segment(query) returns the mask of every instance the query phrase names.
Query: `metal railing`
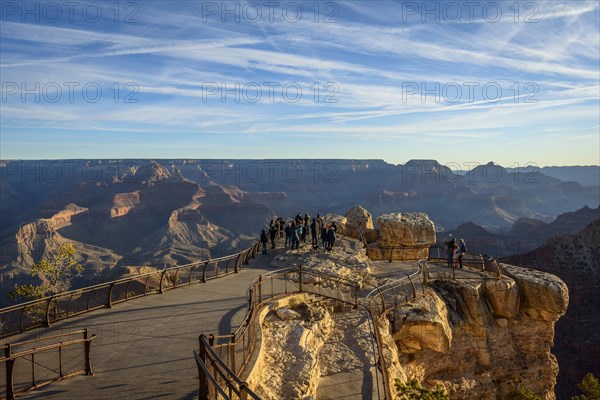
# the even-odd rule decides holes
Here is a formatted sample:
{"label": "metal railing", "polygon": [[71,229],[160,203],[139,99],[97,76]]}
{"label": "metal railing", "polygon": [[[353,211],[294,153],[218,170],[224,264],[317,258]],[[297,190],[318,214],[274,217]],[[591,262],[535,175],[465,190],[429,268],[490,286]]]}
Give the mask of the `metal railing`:
{"label": "metal railing", "polygon": [[[0,385],[0,398],[5,398],[9,400],[14,400],[16,394],[40,387],[60,379],[64,379],[79,374],[93,375],[91,363],[91,342],[97,335],[88,336],[87,328],[83,330],[14,343],[1,346],[5,356],[0,357],[0,373],[2,385]],[[66,336],[71,337],[66,340],[56,341]],[[37,347],[28,348],[33,345]]]}
{"label": "metal railing", "polygon": [[48,326],[57,321],[101,308],[110,307],[115,304],[143,296],[159,293],[179,287],[201,282],[237,272],[260,250],[260,241],[247,249],[231,255],[168,268],[66,292],[52,296],[0,309],[0,339],[43,326]]}
{"label": "metal railing", "polygon": [[409,275],[397,280],[387,283],[372,290],[366,297],[363,303],[368,313],[375,340],[376,348],[376,369],[378,376],[380,371],[384,388],[384,399],[393,399],[387,364],[384,358],[382,334],[380,330],[380,322],[382,318],[387,318],[388,311],[392,311],[400,305],[405,303],[425,293],[426,275],[424,262],[419,260],[417,270]]}
{"label": "metal railing", "polygon": [[358,293],[359,287],[356,282],[331,274],[306,268],[300,266],[287,268],[260,275],[251,283],[247,292],[248,308],[243,322],[231,335],[209,335],[208,340],[204,335],[200,336],[199,343],[200,347],[199,351],[194,351],[199,373],[199,396],[200,400],[221,398],[228,399],[249,397],[259,399],[238,377],[245,371],[253,354],[256,343],[259,327],[256,318],[258,308],[266,302],[278,298],[297,293],[310,293],[353,305],[358,307]]}
{"label": "metal railing", "polygon": [[[478,270],[485,273],[493,275],[497,278],[499,278],[503,276],[502,270],[497,262],[492,256],[466,253],[463,256],[463,266],[469,268]],[[445,246],[432,246],[429,251],[429,256],[428,261],[447,262],[448,257]],[[452,269],[452,277],[454,280],[454,275],[455,269]]]}

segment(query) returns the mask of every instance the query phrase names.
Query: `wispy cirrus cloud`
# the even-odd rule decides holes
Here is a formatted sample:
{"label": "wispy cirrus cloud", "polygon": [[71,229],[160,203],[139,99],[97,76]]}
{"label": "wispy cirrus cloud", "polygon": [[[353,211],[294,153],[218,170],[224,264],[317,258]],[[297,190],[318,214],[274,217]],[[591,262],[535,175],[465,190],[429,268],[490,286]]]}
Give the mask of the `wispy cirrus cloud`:
{"label": "wispy cirrus cloud", "polygon": [[[140,3],[136,24],[55,23],[23,21],[16,17],[2,23],[0,70],[3,84],[16,83],[30,89],[50,83],[95,83],[104,90],[98,102],[90,102],[78,91],[73,102],[66,101],[66,92],[58,103],[47,102],[48,97],[5,93],[15,87],[3,85],[2,124],[2,157],[18,157],[29,151],[22,134],[33,142],[63,129],[71,144],[82,141],[86,131],[96,136],[123,134],[123,143],[137,139],[145,132],[151,148],[172,144],[180,156],[186,140],[199,143],[208,138],[217,146],[219,137],[237,137],[236,141],[222,141],[235,156],[259,141],[304,148],[302,137],[315,139],[332,136],[348,141],[349,157],[364,151],[394,161],[394,146],[378,147],[382,140],[395,141],[408,149],[435,140],[433,157],[446,158],[443,142],[452,148],[458,140],[480,143],[485,159],[493,159],[493,149],[541,140],[551,127],[561,133],[580,132],[577,140],[588,163],[598,162],[598,138],[583,130],[598,125],[599,9],[597,2],[536,2],[537,9],[521,9],[517,20],[507,7],[503,18],[495,24],[480,16],[464,21],[433,20],[410,22],[403,20],[405,2],[379,2],[347,1],[338,3],[334,23],[314,22],[314,3],[300,2],[306,16],[293,24],[276,15],[275,21],[222,23],[217,16],[207,21],[202,14],[202,4],[190,2]],[[255,93],[257,84],[263,92],[260,101],[253,102],[240,96],[236,84]],[[290,101],[281,90],[288,83],[303,93],[298,100]],[[446,90],[456,86],[463,90],[456,100]],[[559,135],[547,146],[557,146],[552,156],[560,153]],[[122,92],[127,83],[135,83],[135,92]],[[110,158],[113,142],[107,140],[104,150]],[[137,103],[122,102],[125,94],[133,95]],[[219,91],[207,97],[206,84]],[[272,83],[277,83],[271,100],[267,94]],[[522,22],[535,10],[534,23]],[[491,85],[493,102],[483,90]],[[525,135],[503,142],[507,136]],[[327,94],[337,102],[323,101]]]}

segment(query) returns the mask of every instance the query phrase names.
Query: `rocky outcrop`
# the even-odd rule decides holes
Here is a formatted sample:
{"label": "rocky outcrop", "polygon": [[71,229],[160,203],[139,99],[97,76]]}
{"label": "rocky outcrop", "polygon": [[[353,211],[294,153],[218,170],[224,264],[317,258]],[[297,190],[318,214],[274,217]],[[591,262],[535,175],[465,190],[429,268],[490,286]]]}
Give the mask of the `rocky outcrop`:
{"label": "rocky outcrop", "polygon": [[393,314],[391,335],[398,349],[398,359],[387,361],[394,365],[392,378],[407,379],[416,379],[430,386],[441,385],[449,392],[450,398],[463,399],[509,399],[518,389],[527,389],[546,399],[553,399],[558,367],[556,359],[550,352],[553,343],[555,322],[565,313],[569,299],[566,285],[557,276],[507,265],[502,265],[507,275],[498,280],[468,281],[439,279],[432,281],[424,296],[415,299],[397,309]]}
{"label": "rocky outcrop", "polygon": [[128,193],[119,193],[114,196],[113,201],[113,206],[110,210],[110,218],[117,218],[127,214],[135,207],[140,203],[140,190],[134,192]]}
{"label": "rocky outcrop", "polygon": [[42,242],[49,240],[55,240],[60,237],[56,231],[70,224],[73,217],[77,215],[87,213],[88,209],[76,205],[72,203],[67,205],[64,209],[55,214],[49,218],[38,219],[32,222],[22,225],[16,234],[16,242],[21,255],[36,253],[37,258],[41,258],[46,247]]}
{"label": "rocky outcrop", "polygon": [[376,219],[380,234],[379,240],[367,248],[367,254],[371,259],[378,260],[414,260],[423,259],[428,257],[429,247],[435,243],[436,239],[435,228],[433,223],[425,213],[395,213],[391,214],[383,214]]}
{"label": "rocky outcrop", "polygon": [[392,213],[380,215],[377,219],[377,224],[379,228],[382,244],[392,246],[414,246],[431,245],[435,243],[435,229],[433,223],[425,213]]}
{"label": "rocky outcrop", "polygon": [[361,239],[361,232],[364,236],[367,232],[376,232],[374,229],[372,216],[366,209],[359,205],[356,205],[343,216],[346,218],[346,235],[354,238]]}
{"label": "rocky outcrop", "polygon": [[319,353],[333,329],[333,322],[330,311],[325,308],[313,305],[304,301],[298,303],[302,296],[293,296],[267,304],[259,319],[262,326],[262,335],[261,352],[250,373],[246,378],[247,383],[265,400],[288,399],[300,399],[315,398],[321,372],[318,361]]}
{"label": "rocky outcrop", "polygon": [[596,220],[576,235],[560,236],[549,240],[542,246],[530,252],[510,257],[502,260],[508,264],[533,268],[558,275],[569,287],[569,305],[566,315],[556,323],[555,345],[553,351],[557,356],[560,368],[557,384],[557,399],[570,398],[577,393],[575,384],[580,382],[587,372],[597,370],[600,357],[600,318],[596,317],[600,314],[600,254],[600,220]]}

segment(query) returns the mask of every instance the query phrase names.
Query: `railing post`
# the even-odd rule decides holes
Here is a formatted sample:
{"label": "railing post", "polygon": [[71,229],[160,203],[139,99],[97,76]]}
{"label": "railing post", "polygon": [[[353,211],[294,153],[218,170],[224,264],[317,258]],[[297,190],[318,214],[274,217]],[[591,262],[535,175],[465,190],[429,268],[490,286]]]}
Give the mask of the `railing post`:
{"label": "railing post", "polygon": [[258,286],[258,304],[262,303],[262,275],[263,274],[259,275]]}
{"label": "railing post", "polygon": [[[228,349],[230,353],[231,366],[230,364],[230,366],[232,371],[237,375],[239,371],[237,371],[236,365],[236,361],[235,357],[236,353],[236,347],[234,341],[233,343],[234,337],[234,335],[232,335],[232,342],[228,345]],[[242,359],[243,361],[243,356]]]}
{"label": "railing post", "polygon": [[207,268],[210,262],[210,260],[204,263],[203,275],[203,279],[202,280],[204,284],[205,282],[206,284],[207,280],[206,274]]}
{"label": "railing post", "polygon": [[[205,370],[199,365],[197,365],[198,369],[199,379],[199,400],[204,400],[208,399],[209,392],[208,387],[207,378]],[[206,366],[206,359],[207,359],[205,346],[206,340],[206,336],[202,333],[199,338],[199,357],[202,363]]]}
{"label": "railing post", "polygon": [[62,347],[63,342],[59,342],[59,343],[61,346],[59,348],[58,346],[59,360],[59,374],[60,378],[63,378],[62,365]]}
{"label": "railing post", "polygon": [[239,253],[237,259],[236,257],[235,266],[234,272],[237,273],[239,272],[239,269],[242,262],[243,253]]}
{"label": "railing post", "polygon": [[240,400],[248,400],[248,394],[249,388],[247,383],[246,382],[242,382],[240,386]]}
{"label": "railing post", "polygon": [[164,277],[165,275],[167,270],[165,266],[165,269],[162,271],[159,286],[159,293],[162,294],[164,293],[163,284]]}
{"label": "railing post", "polygon": [[5,363],[6,365],[6,385],[7,383],[6,392],[7,400],[15,400],[13,375],[14,371],[14,367],[15,359],[8,359],[11,355],[11,345],[7,344],[5,351],[5,356],[7,359]]}
{"label": "railing post", "polygon": [[[84,329],[85,351],[86,375],[91,376],[95,375],[94,374],[92,369],[91,360],[91,339],[88,339],[88,332],[87,328]],[[94,338],[95,334],[91,336]]]}
{"label": "railing post", "polygon": [[109,293],[108,291],[107,306],[108,308],[112,308],[113,307],[112,302],[112,295],[114,287],[116,283],[115,284],[114,280],[110,286]]}
{"label": "railing post", "polygon": [[91,290],[87,293],[89,293],[87,302],[86,307],[86,311],[89,311],[91,298],[92,298],[92,293],[95,291]]}
{"label": "railing post", "polygon": [[413,299],[416,298],[417,294],[416,291],[416,287],[410,275],[408,275],[408,277],[413,289]]}
{"label": "railing post", "polygon": [[69,300],[67,304],[67,310],[66,312],[67,318],[70,314],[70,305],[74,295],[74,293],[70,293],[72,294],[70,295]]}
{"label": "railing post", "polygon": [[[52,296],[48,301],[46,308],[45,319],[45,325],[46,327],[50,327],[51,326],[50,321],[50,309],[54,296]],[[67,314],[68,316],[68,313]]]}

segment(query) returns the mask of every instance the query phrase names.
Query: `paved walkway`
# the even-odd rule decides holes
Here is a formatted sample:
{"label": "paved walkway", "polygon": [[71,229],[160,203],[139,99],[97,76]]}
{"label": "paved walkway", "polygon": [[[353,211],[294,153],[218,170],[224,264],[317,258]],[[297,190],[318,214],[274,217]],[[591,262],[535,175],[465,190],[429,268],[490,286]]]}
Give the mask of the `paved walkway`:
{"label": "paved walkway", "polygon": [[243,321],[247,305],[246,291],[250,282],[257,276],[273,269],[270,265],[272,256],[263,256],[259,254],[239,273],[221,278],[168,291],[163,294],[152,295],[116,305],[113,309],[104,309],[60,322],[50,328],[34,331],[28,335],[47,335],[85,328],[98,335],[92,346],[92,365],[95,373],[94,377],[80,376],[54,383],[18,397],[26,399],[161,399],[196,399],[198,389],[197,368],[191,351],[197,347],[199,333],[211,333],[228,334]]}

